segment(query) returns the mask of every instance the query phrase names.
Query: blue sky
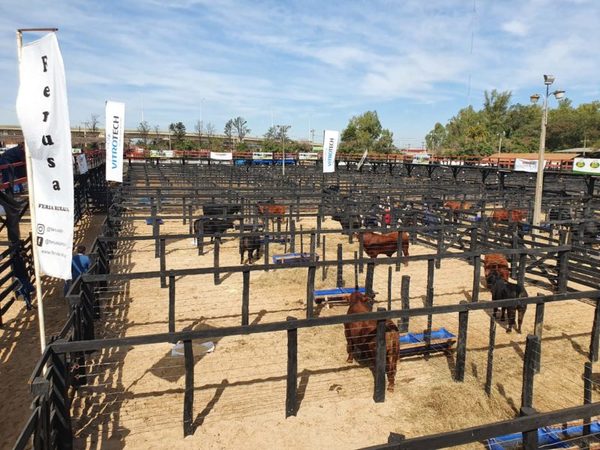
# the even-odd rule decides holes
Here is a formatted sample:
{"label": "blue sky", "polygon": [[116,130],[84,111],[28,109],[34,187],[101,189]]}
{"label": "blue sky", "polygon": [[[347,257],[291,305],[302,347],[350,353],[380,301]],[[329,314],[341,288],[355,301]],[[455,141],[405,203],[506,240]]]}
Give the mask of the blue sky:
{"label": "blue sky", "polygon": [[72,126],[82,125],[94,113],[103,118],[104,100],[109,99],[126,102],[126,127],[135,128],[142,119],[163,129],[171,122],[182,121],[191,132],[197,120],[212,123],[220,134],[227,120],[240,115],[247,120],[253,136],[262,136],[273,122],[291,125],[290,136],[307,139],[311,128],[315,129],[315,141],[322,139],[323,129],[343,129],[351,117],[368,110],[376,110],[384,127],[393,131],[396,145],[418,147],[437,120],[444,123],[468,103],[479,109],[486,89],[512,90],[514,102],[528,103],[530,94],[543,91],[543,73],[555,74],[557,80],[553,87],[564,89],[575,104],[600,99],[600,0],[459,0],[353,1],[129,0],[125,1],[3,0],[0,4],[0,124],[16,124],[15,103],[18,83],[15,34],[17,27],[59,27],[58,37],[65,63]]}

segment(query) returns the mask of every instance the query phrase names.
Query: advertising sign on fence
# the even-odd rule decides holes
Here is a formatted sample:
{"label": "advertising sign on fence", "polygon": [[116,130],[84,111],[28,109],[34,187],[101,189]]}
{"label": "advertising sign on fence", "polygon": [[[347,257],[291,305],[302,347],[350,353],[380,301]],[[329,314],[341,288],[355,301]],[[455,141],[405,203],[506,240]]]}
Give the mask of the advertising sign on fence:
{"label": "advertising sign on fence", "polygon": [[105,121],[106,138],[105,143],[106,147],[106,180],[111,181],[122,182],[123,176],[123,154],[124,134],[125,120],[124,116],[125,110],[125,104],[119,102],[107,101],[105,111]]}
{"label": "advertising sign on fence", "polygon": [[417,154],[413,155],[413,158],[412,163],[415,164],[429,164],[430,159],[431,157],[430,155],[425,153],[420,153],[422,154]]}
{"label": "advertising sign on fence", "polygon": [[573,170],[574,172],[594,174],[600,174],[600,159],[584,158],[575,158],[573,162]]}
{"label": "advertising sign on fence", "polygon": [[[538,172],[538,160],[531,160],[516,158],[514,165],[514,170],[518,171],[531,172]],[[547,161],[544,159],[544,168],[546,165]]]}
{"label": "advertising sign on fence", "polygon": [[272,160],[273,158],[273,153],[271,152],[253,152],[252,155],[252,159],[255,160]]}
{"label": "advertising sign on fence", "polygon": [[298,159],[301,160],[319,160],[318,155],[317,153],[307,152],[299,152],[298,155]]}
{"label": "advertising sign on fence", "polygon": [[335,170],[335,160],[339,139],[339,132],[332,130],[324,130],[323,155],[323,173],[333,173]]}
{"label": "advertising sign on fence", "polygon": [[162,152],[164,157],[169,158],[173,158],[174,156],[174,151],[172,150],[163,150]]}
{"label": "advertising sign on fence", "polygon": [[210,159],[212,160],[231,161],[233,158],[232,152],[212,152],[211,150],[210,155]]}
{"label": "advertising sign on fence", "polygon": [[26,148],[31,161],[31,180],[28,180],[33,191],[34,209],[32,229],[35,234],[35,247],[42,272],[47,275],[64,279],[71,279],[71,263],[73,243],[74,203],[72,146],[65,74],[63,62],[55,33],[50,33],[37,40],[23,46],[19,66],[20,82],[16,106],[18,117],[26,143]]}

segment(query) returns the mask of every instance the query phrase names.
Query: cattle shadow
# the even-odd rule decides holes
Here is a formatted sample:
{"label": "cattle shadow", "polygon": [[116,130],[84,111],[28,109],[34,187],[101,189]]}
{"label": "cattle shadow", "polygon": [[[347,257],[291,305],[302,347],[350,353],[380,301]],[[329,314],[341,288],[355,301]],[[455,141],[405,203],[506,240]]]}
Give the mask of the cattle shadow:
{"label": "cattle shadow", "polygon": [[563,332],[562,331],[561,337],[569,341],[575,351],[580,354],[587,357],[589,356],[589,350],[586,350],[570,336]]}
{"label": "cattle shadow", "polygon": [[496,386],[500,395],[505,399],[508,405],[513,411],[515,415],[518,415],[520,410],[515,403],[512,397],[509,397],[503,384],[501,383],[496,383]]}

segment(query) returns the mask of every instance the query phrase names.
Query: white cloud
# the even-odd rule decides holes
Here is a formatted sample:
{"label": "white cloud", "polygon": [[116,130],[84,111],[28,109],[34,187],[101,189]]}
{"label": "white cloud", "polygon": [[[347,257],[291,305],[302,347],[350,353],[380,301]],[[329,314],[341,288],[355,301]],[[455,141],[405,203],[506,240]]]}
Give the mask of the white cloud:
{"label": "white cloud", "polygon": [[526,36],[529,30],[528,26],[524,23],[520,21],[516,20],[512,20],[502,24],[502,29],[507,32],[519,36]]}

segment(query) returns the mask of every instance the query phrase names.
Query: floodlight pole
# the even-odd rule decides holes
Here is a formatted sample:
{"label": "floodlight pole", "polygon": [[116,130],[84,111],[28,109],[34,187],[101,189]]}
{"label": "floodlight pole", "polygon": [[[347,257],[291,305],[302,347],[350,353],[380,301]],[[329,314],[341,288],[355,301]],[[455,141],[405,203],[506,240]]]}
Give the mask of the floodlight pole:
{"label": "floodlight pole", "polygon": [[546,93],[544,99],[541,128],[540,140],[538,156],[538,163],[535,192],[533,216],[533,225],[539,227],[541,220],[541,208],[543,192],[544,164],[544,159],[547,121],[547,109],[549,93],[549,84],[546,84]]}

